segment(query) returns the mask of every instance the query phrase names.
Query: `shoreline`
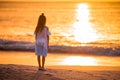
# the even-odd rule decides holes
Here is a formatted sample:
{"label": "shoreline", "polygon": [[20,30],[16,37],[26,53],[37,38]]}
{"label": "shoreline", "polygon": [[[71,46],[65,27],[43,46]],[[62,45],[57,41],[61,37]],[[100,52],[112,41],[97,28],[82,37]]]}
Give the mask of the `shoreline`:
{"label": "shoreline", "polygon": [[46,66],[49,68],[53,69],[57,69],[70,70],[83,71],[120,71],[120,66],[66,66],[62,65],[64,66]]}

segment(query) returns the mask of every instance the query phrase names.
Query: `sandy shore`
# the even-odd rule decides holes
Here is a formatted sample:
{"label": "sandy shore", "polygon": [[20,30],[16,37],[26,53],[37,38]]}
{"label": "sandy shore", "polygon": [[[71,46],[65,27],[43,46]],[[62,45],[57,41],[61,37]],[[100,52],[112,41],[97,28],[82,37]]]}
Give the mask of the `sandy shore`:
{"label": "sandy shore", "polygon": [[92,67],[88,66],[48,66],[46,67],[46,71],[42,72],[44,71],[38,71],[36,66],[29,66],[21,65],[5,64],[0,64],[0,80],[120,80],[120,67],[100,67],[96,66]]}

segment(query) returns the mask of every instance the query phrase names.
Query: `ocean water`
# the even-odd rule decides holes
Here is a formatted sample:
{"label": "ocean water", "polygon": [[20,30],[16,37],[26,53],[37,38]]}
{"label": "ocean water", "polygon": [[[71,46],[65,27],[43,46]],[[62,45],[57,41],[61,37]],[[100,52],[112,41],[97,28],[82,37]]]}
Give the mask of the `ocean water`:
{"label": "ocean water", "polygon": [[66,2],[33,2],[0,2],[0,49],[2,50],[6,49],[21,50],[25,50],[23,49],[29,50],[33,50],[34,48],[34,44],[35,40],[34,35],[34,31],[37,24],[38,18],[41,13],[45,14],[47,18],[47,22],[46,24],[49,28],[52,34],[50,37],[50,51],[65,52],[79,52],[83,53],[85,52],[90,53],[94,53],[114,55],[120,55],[120,28],[119,30],[120,24],[120,2],[101,2],[97,3],[97,2],[90,3]]}

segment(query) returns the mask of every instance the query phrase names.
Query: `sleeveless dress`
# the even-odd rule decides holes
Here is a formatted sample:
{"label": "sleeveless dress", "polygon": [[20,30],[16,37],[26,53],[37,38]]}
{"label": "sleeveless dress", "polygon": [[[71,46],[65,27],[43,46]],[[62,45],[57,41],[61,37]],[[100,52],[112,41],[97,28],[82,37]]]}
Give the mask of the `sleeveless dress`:
{"label": "sleeveless dress", "polygon": [[36,55],[39,56],[47,56],[47,50],[48,52],[47,45],[47,36],[49,36],[51,34],[46,26],[45,26],[43,30],[41,31],[43,32],[38,31],[40,32],[34,34],[37,34],[36,38],[35,51]]}

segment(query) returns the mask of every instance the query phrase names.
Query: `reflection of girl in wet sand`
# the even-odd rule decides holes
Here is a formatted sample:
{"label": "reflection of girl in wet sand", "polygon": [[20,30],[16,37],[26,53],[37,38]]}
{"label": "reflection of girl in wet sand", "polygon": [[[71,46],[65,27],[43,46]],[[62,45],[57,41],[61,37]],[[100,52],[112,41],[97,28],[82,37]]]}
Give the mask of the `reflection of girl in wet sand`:
{"label": "reflection of girl in wet sand", "polygon": [[[40,70],[44,71],[45,70],[44,66],[45,62],[45,58],[47,55],[48,48],[49,44],[49,37],[50,33],[48,28],[49,27],[45,26],[46,20],[46,18],[43,13],[42,13],[39,18],[37,26],[34,33],[35,33],[36,44],[35,45],[35,52],[37,56],[38,64],[39,66],[38,70]],[[42,60],[41,58],[42,55]]]}

